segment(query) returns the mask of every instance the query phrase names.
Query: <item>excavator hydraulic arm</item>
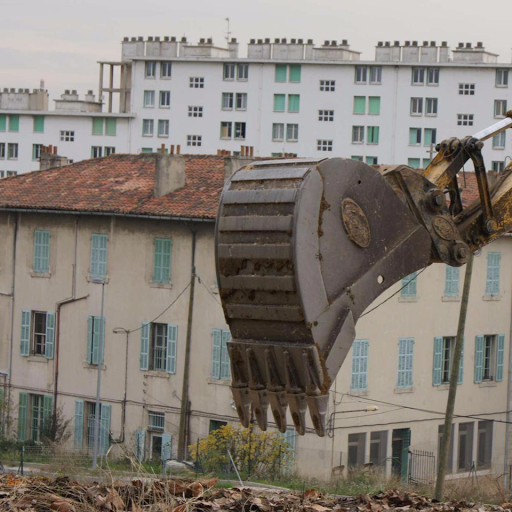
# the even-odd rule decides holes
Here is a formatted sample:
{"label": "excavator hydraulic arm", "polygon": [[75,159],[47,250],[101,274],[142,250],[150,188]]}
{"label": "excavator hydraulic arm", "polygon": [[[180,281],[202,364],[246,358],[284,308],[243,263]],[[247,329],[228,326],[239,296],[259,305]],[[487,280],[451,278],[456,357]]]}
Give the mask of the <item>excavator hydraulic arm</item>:
{"label": "excavator hydraulic arm", "polygon": [[[473,137],[446,140],[438,146],[438,154],[423,175],[408,166],[369,166],[361,162],[339,158],[316,160],[276,160],[253,163],[234,173],[226,184],[221,198],[216,229],[216,256],[218,283],[224,312],[232,337],[227,346],[231,363],[233,396],[241,423],[247,427],[254,414],[261,429],[266,431],[269,406],[279,431],[286,431],[288,406],[297,432],[304,435],[308,407],[316,433],[323,437],[330,387],[349,351],[355,336],[355,324],[367,307],[388,288],[404,277],[433,263],[443,263],[453,266],[463,265],[471,253],[512,228],[512,167],[508,167],[494,186],[489,188],[481,151],[484,140],[510,127],[512,119],[506,119]],[[463,209],[456,174],[470,158],[474,163],[481,200]]]}

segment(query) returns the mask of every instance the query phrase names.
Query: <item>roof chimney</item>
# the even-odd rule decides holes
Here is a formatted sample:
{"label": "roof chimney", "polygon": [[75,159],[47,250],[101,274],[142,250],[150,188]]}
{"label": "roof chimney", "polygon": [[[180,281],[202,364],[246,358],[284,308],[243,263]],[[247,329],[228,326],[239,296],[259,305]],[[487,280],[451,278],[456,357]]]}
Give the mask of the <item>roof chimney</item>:
{"label": "roof chimney", "polygon": [[158,154],[154,156],[156,160],[155,178],[154,197],[160,197],[166,195],[185,186],[185,157],[178,155],[172,155]]}

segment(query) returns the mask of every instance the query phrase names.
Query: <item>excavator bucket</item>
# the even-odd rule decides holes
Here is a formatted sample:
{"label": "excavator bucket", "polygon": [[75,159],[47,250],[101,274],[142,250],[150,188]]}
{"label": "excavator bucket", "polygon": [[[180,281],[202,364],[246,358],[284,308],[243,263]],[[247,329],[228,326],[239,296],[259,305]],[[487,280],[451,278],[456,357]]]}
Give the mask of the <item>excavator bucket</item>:
{"label": "excavator bucket", "polygon": [[[279,431],[285,432],[288,406],[297,433],[305,434],[307,408],[319,436],[324,436],[329,389],[348,353],[355,336],[355,324],[365,309],[383,292],[400,279],[432,262],[432,231],[411,206],[411,190],[429,191],[430,182],[408,168],[397,176],[393,169],[381,172],[361,162],[335,158],[326,160],[285,160],[254,163],[234,173],[224,188],[219,209],[216,231],[216,254],[218,282],[224,311],[232,336],[228,345],[232,374],[232,391],[240,420],[246,428],[254,414],[262,431],[267,429],[267,413],[269,406]],[[449,216],[445,207],[442,212],[432,212],[432,218],[447,214],[436,229],[447,239]],[[410,184],[403,187],[404,175]]]}

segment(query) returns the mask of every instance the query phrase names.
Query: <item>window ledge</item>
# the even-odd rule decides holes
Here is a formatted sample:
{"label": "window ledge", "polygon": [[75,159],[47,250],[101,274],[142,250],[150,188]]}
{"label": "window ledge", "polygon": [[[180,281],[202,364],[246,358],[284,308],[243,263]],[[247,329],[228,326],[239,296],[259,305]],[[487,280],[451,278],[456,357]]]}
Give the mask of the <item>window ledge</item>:
{"label": "window ledge", "polygon": [[415,388],[414,387],[410,387],[408,388],[396,388],[394,389],[394,393],[397,394],[411,393],[415,392]]}
{"label": "window ledge", "polygon": [[481,298],[485,301],[499,301],[501,300],[501,296],[499,295],[494,295],[496,296],[490,295],[485,295]]}
{"label": "window ledge", "polygon": [[31,277],[38,278],[50,278],[51,276],[51,272],[37,272],[33,270],[30,270],[30,273]]}
{"label": "window ledge", "polygon": [[492,380],[487,381],[483,381],[478,384],[480,388],[491,387],[497,387],[498,383],[494,380]]}
{"label": "window ledge", "polygon": [[207,380],[208,385],[209,384],[225,386],[230,386],[231,384],[231,379],[227,380],[215,379],[211,377],[210,376]]}
{"label": "window ledge", "polygon": [[369,395],[369,391],[368,389],[364,390],[353,390],[351,387],[350,392],[351,394],[357,396],[367,396]]}
{"label": "window ledge", "polygon": [[405,297],[399,296],[398,299],[399,302],[406,303],[411,303],[418,302],[419,298],[417,297]]}
{"label": "window ledge", "polygon": [[441,300],[443,301],[441,302],[459,302],[461,301],[461,297],[459,296],[443,296]]}
{"label": "window ledge", "polygon": [[[97,364],[92,364],[85,361],[83,361],[83,368],[93,370],[97,370],[98,366]],[[104,371],[108,370],[107,369],[107,366],[104,364],[101,365],[101,370]]]}
{"label": "window ledge", "polygon": [[450,383],[444,383],[437,386],[433,386],[439,390],[437,391],[445,391],[449,390],[450,385],[448,384]]}
{"label": "window ledge", "polygon": [[171,283],[159,283],[151,281],[150,280],[149,284],[151,288],[164,289],[171,289],[173,288],[173,284]]}
{"label": "window ledge", "polygon": [[[109,281],[109,277],[108,275],[101,277],[97,276],[93,276],[89,273],[88,273],[86,278],[87,282],[92,283],[93,279],[103,279],[106,285]],[[96,284],[95,282],[94,284]]]}
{"label": "window ledge", "polygon": [[27,361],[32,362],[44,363],[48,363],[49,359],[42,355],[31,355],[27,357]]}
{"label": "window ledge", "polygon": [[171,374],[168,373],[164,371],[156,371],[152,370],[154,371],[144,371],[144,377],[155,377],[159,378],[170,379]]}

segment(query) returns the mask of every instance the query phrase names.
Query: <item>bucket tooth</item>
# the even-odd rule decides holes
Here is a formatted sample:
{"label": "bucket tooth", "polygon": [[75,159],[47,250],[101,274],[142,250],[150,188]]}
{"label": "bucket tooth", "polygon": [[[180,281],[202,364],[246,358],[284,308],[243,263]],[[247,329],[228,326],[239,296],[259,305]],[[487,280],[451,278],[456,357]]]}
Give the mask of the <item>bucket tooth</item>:
{"label": "bucket tooth", "polygon": [[287,428],[287,413],[288,403],[286,393],[283,391],[268,391],[268,397],[270,404],[271,409],[274,419],[278,429],[281,433],[285,433]]}
{"label": "bucket tooth", "polygon": [[301,435],[305,435],[306,423],[306,412],[307,406],[305,393],[288,393],[287,396],[291,414],[293,422],[295,426],[296,431]]}
{"label": "bucket tooth", "polygon": [[316,432],[318,436],[323,437],[325,436],[325,422],[328,405],[329,396],[327,393],[326,395],[310,396],[307,397],[306,400],[310,413],[311,418]]}
{"label": "bucket tooth", "polygon": [[259,426],[262,431],[267,431],[267,415],[269,403],[269,399],[267,390],[263,389],[264,390],[249,390],[250,397],[253,405],[253,409]]}
{"label": "bucket tooth", "polygon": [[233,387],[231,388],[236,408],[240,421],[245,428],[248,428],[250,421],[250,411],[251,401],[249,393],[249,389],[246,387],[239,388]]}

